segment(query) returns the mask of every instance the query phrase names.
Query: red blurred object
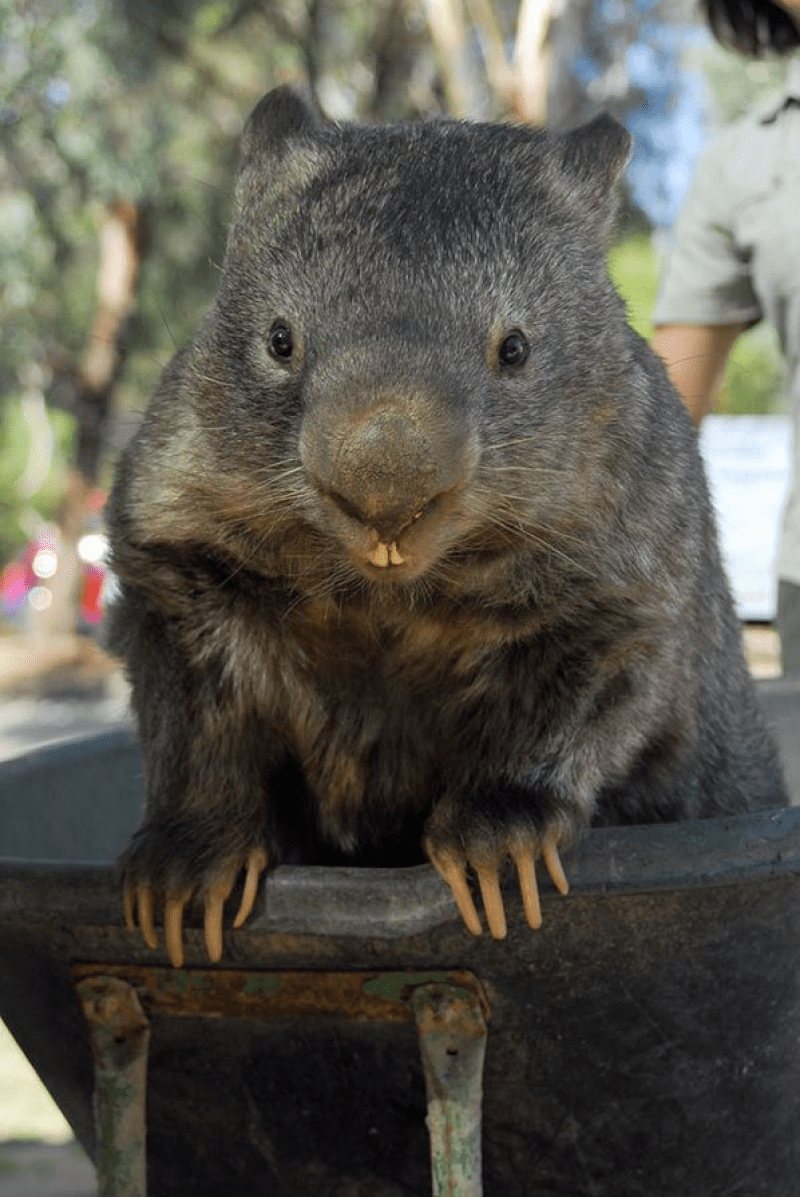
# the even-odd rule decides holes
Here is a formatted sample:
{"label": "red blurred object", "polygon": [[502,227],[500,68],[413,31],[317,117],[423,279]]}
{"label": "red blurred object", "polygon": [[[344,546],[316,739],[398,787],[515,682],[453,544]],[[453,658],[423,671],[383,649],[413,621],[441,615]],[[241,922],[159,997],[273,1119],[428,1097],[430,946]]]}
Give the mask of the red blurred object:
{"label": "red blurred object", "polygon": [[[6,620],[16,624],[25,624],[31,612],[46,610],[53,598],[50,583],[59,568],[60,540],[57,530],[44,524],[38,534],[19,555],[7,564],[0,575],[0,600]],[[96,629],[102,620],[104,600],[107,596],[111,579],[106,565],[107,539],[102,529],[101,514],[105,496],[103,492],[95,492],[89,500],[87,526],[77,545],[79,561],[82,572],[80,598],[79,629],[85,631]]]}

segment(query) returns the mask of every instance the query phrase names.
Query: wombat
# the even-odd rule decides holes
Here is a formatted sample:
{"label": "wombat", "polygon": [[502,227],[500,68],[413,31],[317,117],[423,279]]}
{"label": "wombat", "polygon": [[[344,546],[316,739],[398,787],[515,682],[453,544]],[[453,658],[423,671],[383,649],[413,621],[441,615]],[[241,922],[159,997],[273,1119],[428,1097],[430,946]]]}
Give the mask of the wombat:
{"label": "wombat", "polygon": [[779,767],[760,715],[723,569],[694,429],[657,358],[631,329],[605,268],[606,241],[630,136],[606,116],[567,134],[444,120],[375,127],[327,122],[298,94],[282,88],[260,101],[245,129],[227,249],[214,308],[196,337],[171,363],[121,464],[109,506],[113,561],[122,594],[111,616],[112,643],[127,661],[146,765],[146,817],[121,858],[127,922],[155,946],[155,912],[163,906],[166,946],[174,965],[183,961],[183,912],[190,898],[204,904],[207,951],[216,960],[223,950],[223,908],[242,870],[246,875],[235,927],[247,919],[263,868],[285,862],[405,865],[428,858],[450,886],[469,931],[482,929],[467,877],[476,874],[491,935],[507,933],[499,876],[508,857],[516,864],[527,922],[541,924],[535,865],[540,856],[559,890],[567,891],[559,854],[583,827],[709,816],[785,802]]}

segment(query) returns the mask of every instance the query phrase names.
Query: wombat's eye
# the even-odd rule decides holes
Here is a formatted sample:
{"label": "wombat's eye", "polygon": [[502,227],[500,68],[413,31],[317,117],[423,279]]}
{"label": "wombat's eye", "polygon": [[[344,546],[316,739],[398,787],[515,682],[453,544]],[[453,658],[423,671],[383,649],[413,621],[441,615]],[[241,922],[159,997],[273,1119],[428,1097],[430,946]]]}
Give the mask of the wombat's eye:
{"label": "wombat's eye", "polygon": [[518,330],[514,330],[508,334],[500,345],[498,354],[500,365],[506,367],[514,367],[522,365],[527,360],[529,353],[529,345],[523,333]]}
{"label": "wombat's eye", "polygon": [[293,334],[288,326],[280,322],[276,322],[270,329],[268,341],[270,354],[273,358],[284,361],[289,360],[292,356],[294,348]]}

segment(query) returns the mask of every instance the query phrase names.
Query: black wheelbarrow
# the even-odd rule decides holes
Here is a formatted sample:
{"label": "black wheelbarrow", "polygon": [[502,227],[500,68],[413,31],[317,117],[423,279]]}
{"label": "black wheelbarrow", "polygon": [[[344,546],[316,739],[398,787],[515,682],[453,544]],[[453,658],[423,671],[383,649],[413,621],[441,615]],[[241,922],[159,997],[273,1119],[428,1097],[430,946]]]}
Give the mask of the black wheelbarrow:
{"label": "black wheelbarrow", "polygon": [[[796,1197],[800,1179],[800,808],[678,824],[593,831],[564,859],[573,888],[565,899],[543,888],[544,928],[530,932],[510,888],[508,940],[474,939],[463,927],[445,887],[427,865],[402,871],[283,867],[267,880],[259,908],[243,930],[228,933],[223,962],[207,964],[197,923],[187,934],[187,967],[177,971],[123,926],[118,888],[108,863],[140,817],[142,768],[133,735],[119,731],[22,757],[0,768],[0,1013],[97,1166],[102,1197],[226,1197],[234,1191],[302,1197],[478,1197]],[[765,705],[781,741],[790,788],[800,802],[800,688],[784,680],[762,686]]]}

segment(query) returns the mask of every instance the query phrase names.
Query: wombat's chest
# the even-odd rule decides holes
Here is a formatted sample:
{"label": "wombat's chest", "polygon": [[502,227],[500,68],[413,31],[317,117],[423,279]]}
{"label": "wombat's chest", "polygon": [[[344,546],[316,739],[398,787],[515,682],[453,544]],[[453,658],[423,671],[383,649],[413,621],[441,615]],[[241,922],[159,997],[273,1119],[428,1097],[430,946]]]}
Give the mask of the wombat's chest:
{"label": "wombat's chest", "polygon": [[283,695],[274,716],[288,757],[302,777],[304,788],[312,799],[322,840],[349,854],[370,840],[369,828],[380,827],[389,843],[403,834],[414,811],[422,821],[441,786],[441,770],[449,756],[459,756],[459,687],[453,687],[452,671],[440,660],[426,671],[421,663],[394,652],[362,646],[360,655],[352,644],[344,643],[338,654],[323,652],[320,645],[303,655],[302,664],[283,660]]}
{"label": "wombat's chest", "polygon": [[[311,691],[319,703],[331,712],[338,708],[377,709],[396,714],[406,723],[431,704],[441,708],[447,695],[456,702],[487,680],[501,665],[506,652],[506,638],[474,619],[448,617],[446,612],[410,614],[394,619],[366,610],[309,605],[286,620],[269,639],[268,650],[278,671],[291,689]],[[293,695],[287,695],[291,708]]]}
{"label": "wombat's chest", "polygon": [[467,654],[458,651],[442,637],[407,635],[397,639],[391,636],[348,636],[343,628],[335,632],[283,644],[281,718],[300,760],[309,761],[319,752],[321,743],[330,744],[334,752],[355,754],[366,761],[380,748],[383,760],[396,755],[396,769],[409,755],[422,756],[439,751],[442,741],[452,737],[460,716],[472,702],[478,702],[489,677],[484,653]]}
{"label": "wombat's chest", "polygon": [[364,801],[381,804],[414,802],[429,794],[448,763],[463,759],[467,744],[474,746],[476,732],[484,726],[486,709],[492,706],[492,694],[503,692],[503,652],[473,629],[424,616],[399,624],[366,620],[340,612],[313,620],[309,611],[281,626],[279,634],[253,640],[251,653],[242,654],[243,683],[250,687],[266,729],[273,728],[300,769],[316,801],[345,821]]}

